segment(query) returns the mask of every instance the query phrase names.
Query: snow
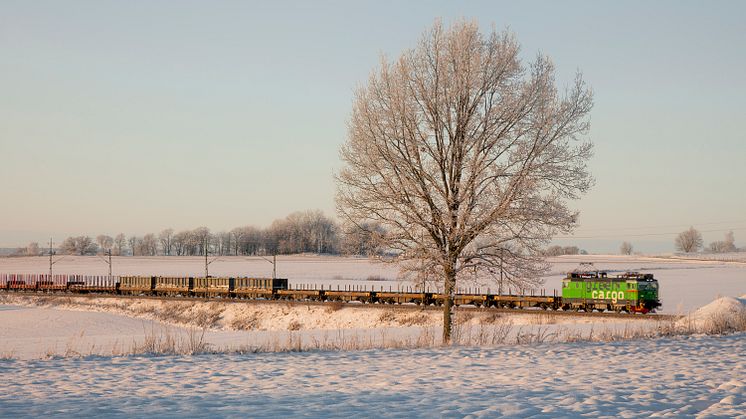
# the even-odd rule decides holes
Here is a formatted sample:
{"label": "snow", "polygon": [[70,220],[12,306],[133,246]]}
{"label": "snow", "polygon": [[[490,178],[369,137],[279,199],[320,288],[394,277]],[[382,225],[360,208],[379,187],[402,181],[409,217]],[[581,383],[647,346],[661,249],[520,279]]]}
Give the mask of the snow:
{"label": "snow", "polygon": [[604,343],[573,343],[485,348],[465,347],[404,350],[387,350],[167,357],[72,358],[28,361],[0,361],[0,417],[74,416],[137,417],[283,417],[294,416],[319,417],[463,417],[530,416],[563,417],[594,416],[615,417],[667,416],[743,417],[746,411],[746,336],[742,334],[722,337],[696,337]]}
{"label": "snow", "polygon": [[[1,294],[0,303],[0,356],[28,359],[58,356],[111,355],[137,353],[147,338],[173,339],[183,343],[199,333],[210,350],[234,351],[249,348],[265,351],[294,347],[291,341],[304,348],[357,348],[435,345],[440,342],[441,310],[413,310],[409,307],[366,305],[353,306],[220,301],[165,301],[149,299],[24,296]],[[526,341],[536,336],[557,341],[595,334],[651,330],[657,323],[642,316],[630,315],[629,319],[563,316],[547,312],[500,314],[459,310],[456,315],[458,339],[470,343]]]}
{"label": "snow", "polygon": [[717,327],[719,324],[725,326],[732,326],[736,325],[740,322],[746,322],[746,293],[740,297],[721,297],[702,307],[680,320],[680,324],[691,324],[698,328],[710,328]]}
{"label": "snow", "polygon": [[[746,293],[746,263],[737,261],[697,260],[686,260],[679,257],[658,257],[610,255],[579,255],[550,258],[551,268],[545,279],[544,291],[551,295],[554,290],[560,293],[562,279],[567,272],[578,267],[580,262],[592,262],[596,268],[607,270],[612,274],[627,271],[637,271],[653,273],[661,285],[660,296],[663,306],[659,312],[682,314],[708,303],[719,296],[734,296]],[[294,256],[278,256],[277,261],[277,275],[287,277],[293,286],[306,285],[330,287],[334,288],[352,284],[369,288],[412,286],[401,277],[395,265],[373,261],[363,258],[328,256],[298,255]],[[196,257],[113,257],[114,275],[187,275],[198,276],[204,274],[204,258]],[[217,276],[272,276],[272,264],[259,257],[233,257],[222,257],[210,265],[210,274]],[[54,273],[101,275],[107,274],[108,266],[97,257],[67,256],[54,265]],[[48,271],[48,258],[40,257],[0,258],[0,273],[43,273]],[[491,284],[479,284],[484,292]],[[473,287],[477,284],[463,283],[463,287]],[[492,292],[497,287],[491,283]]]}

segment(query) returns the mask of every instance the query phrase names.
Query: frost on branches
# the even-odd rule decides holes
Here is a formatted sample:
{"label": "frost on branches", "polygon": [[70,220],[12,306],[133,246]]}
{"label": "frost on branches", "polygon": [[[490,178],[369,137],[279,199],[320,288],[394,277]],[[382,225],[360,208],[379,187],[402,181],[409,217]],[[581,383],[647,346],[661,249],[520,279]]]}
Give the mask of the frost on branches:
{"label": "frost on branches", "polygon": [[[570,231],[578,215],[567,207],[567,200],[576,199],[593,184],[585,164],[593,152],[591,143],[582,139],[588,129],[588,115],[592,106],[592,95],[579,74],[564,94],[558,94],[552,61],[540,54],[533,63],[525,64],[519,58],[519,44],[510,32],[480,34],[477,22],[459,22],[446,29],[438,22],[423,37],[415,49],[407,51],[392,63],[383,58],[380,67],[356,93],[347,140],[340,152],[345,165],[338,174],[337,204],[342,217],[353,225],[375,224],[384,227],[386,234],[381,236],[382,245],[397,252],[401,261],[411,261],[406,266],[429,278],[439,278],[447,294],[453,294],[456,282],[463,278],[491,276],[524,286],[540,283],[539,274],[547,268],[538,252],[553,235]],[[446,301],[444,337],[450,341],[450,301]]]}

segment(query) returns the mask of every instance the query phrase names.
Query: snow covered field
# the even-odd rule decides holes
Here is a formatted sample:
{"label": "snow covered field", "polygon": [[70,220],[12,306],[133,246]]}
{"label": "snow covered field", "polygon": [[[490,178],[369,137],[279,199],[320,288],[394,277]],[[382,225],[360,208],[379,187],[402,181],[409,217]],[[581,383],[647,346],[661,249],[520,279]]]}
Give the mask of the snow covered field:
{"label": "snow covered field", "polygon": [[[629,271],[640,271],[654,274],[661,284],[660,296],[663,304],[661,312],[670,313],[684,313],[706,304],[719,296],[737,296],[746,293],[746,262],[736,260],[730,261],[698,260],[686,260],[679,258],[608,255],[580,255],[549,258],[552,266],[545,278],[544,290],[549,294],[561,288],[561,281],[567,271],[577,268],[580,262],[592,262],[597,269],[608,270],[611,274]],[[370,288],[407,286],[412,284],[400,278],[397,266],[358,258],[324,256],[278,256],[277,276],[289,278],[291,285],[312,284],[317,286],[334,287],[347,285],[352,283]],[[197,276],[204,275],[204,257],[115,257],[113,261],[113,271],[115,275],[168,275]],[[265,260],[257,257],[222,257],[210,265],[210,274],[217,276],[272,276],[272,265]],[[54,265],[54,273],[105,275],[109,267],[97,257],[84,257],[68,256]],[[48,257],[0,258],[0,273],[43,273],[48,271]],[[476,286],[464,282],[463,287]],[[490,284],[479,284],[486,288]],[[492,291],[497,287],[492,283]]]}
{"label": "snow covered field", "polygon": [[137,417],[282,417],[293,416],[318,417],[483,417],[512,416],[577,417],[582,415],[608,417],[745,417],[746,405],[746,334],[719,337],[696,337],[604,343],[575,343],[485,348],[463,347],[430,349],[228,355],[216,356],[91,358],[32,361],[0,361],[0,417],[78,416]]}

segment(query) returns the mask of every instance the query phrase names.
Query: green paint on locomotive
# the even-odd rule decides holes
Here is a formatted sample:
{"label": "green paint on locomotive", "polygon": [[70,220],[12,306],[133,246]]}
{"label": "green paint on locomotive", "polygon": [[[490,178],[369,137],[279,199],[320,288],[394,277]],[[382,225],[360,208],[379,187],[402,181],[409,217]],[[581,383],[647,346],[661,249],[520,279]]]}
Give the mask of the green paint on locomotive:
{"label": "green paint on locomotive", "polygon": [[652,274],[627,273],[613,277],[608,276],[606,272],[594,271],[595,272],[568,273],[562,284],[562,301],[569,307],[579,307],[603,309],[625,309],[631,311],[647,312],[660,306],[658,295],[658,281],[654,279]]}

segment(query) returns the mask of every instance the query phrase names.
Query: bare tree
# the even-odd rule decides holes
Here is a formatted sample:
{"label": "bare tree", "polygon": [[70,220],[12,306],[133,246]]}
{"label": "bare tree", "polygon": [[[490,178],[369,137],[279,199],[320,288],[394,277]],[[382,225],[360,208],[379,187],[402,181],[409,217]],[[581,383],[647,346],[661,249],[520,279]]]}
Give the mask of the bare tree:
{"label": "bare tree", "polygon": [[135,236],[130,236],[127,240],[127,242],[131,251],[131,255],[134,256],[138,255],[139,251],[138,246],[139,239]]}
{"label": "bare tree", "polygon": [[439,22],[424,35],[418,46],[391,63],[383,59],[380,67],[356,93],[347,140],[340,153],[345,166],[338,174],[337,206],[341,216],[347,223],[379,222],[386,230],[385,245],[396,251],[409,270],[440,277],[445,292],[443,340],[450,343],[452,305],[457,279],[482,275],[508,275],[530,286],[540,283],[540,275],[548,266],[537,254],[555,233],[571,231],[578,215],[567,207],[567,199],[576,199],[593,184],[586,166],[593,145],[579,139],[587,132],[592,96],[579,74],[564,96],[557,93],[552,61],[540,55],[527,67],[520,61],[518,44],[511,32],[480,34],[477,22],[459,22],[445,30]]}
{"label": "bare tree", "polygon": [[29,256],[37,256],[41,255],[41,250],[39,244],[36,242],[32,242],[27,245],[27,246],[25,250],[25,254]]}
{"label": "bare tree", "polygon": [[171,255],[174,230],[169,228],[160,232],[158,237],[161,245],[162,250],[164,255],[169,256]]}
{"label": "bare tree", "polygon": [[114,239],[111,237],[107,235],[99,235],[96,237],[96,241],[98,245],[102,251],[107,251],[112,249],[114,245]]}
{"label": "bare tree", "polygon": [[675,242],[676,250],[688,253],[695,252],[701,249],[703,245],[703,240],[700,232],[693,227],[690,227],[689,229],[681,233],[676,237]]}
{"label": "bare tree", "polygon": [[724,241],[718,241],[712,242],[709,246],[709,251],[716,253],[720,253],[735,252],[737,249],[735,245],[734,233],[731,231],[727,233],[726,232]]}
{"label": "bare tree", "polygon": [[576,246],[565,246],[553,245],[542,251],[541,254],[545,256],[550,256],[550,257],[566,255],[577,255],[582,253],[581,249]]}
{"label": "bare tree", "polygon": [[620,246],[620,254],[625,255],[631,255],[633,251],[633,247],[631,243],[624,241]]}
{"label": "bare tree", "polygon": [[149,233],[144,235],[141,241],[141,247],[140,254],[147,256],[153,256],[157,255],[157,249],[158,251],[157,245],[158,241],[153,233]]}
{"label": "bare tree", "polygon": [[280,220],[275,220],[266,231],[265,238],[265,250],[270,253],[290,254],[297,253],[336,253],[338,249],[338,228],[336,223],[318,210],[312,211],[295,212]]}
{"label": "bare tree", "polygon": [[233,235],[229,232],[222,231],[215,235],[217,248],[217,252],[216,252],[219,256],[228,255],[230,254],[233,247],[232,245],[233,239]]}
{"label": "bare tree", "polygon": [[341,249],[344,253],[353,255],[370,256],[379,255],[382,249],[379,246],[381,238],[385,236],[385,231],[379,223],[364,222],[359,225],[348,225],[343,234],[341,245]]}
{"label": "bare tree", "polygon": [[126,249],[126,244],[127,244],[125,235],[123,233],[119,233],[114,239],[114,254],[118,256],[124,255],[123,254],[125,247]]}
{"label": "bare tree", "polygon": [[212,238],[210,231],[207,227],[199,227],[192,231],[193,244],[198,248],[195,254],[200,255],[204,255],[207,250]]}
{"label": "bare tree", "polygon": [[173,247],[177,256],[187,255],[187,247],[190,240],[191,232],[189,231],[182,231],[175,234],[172,239]]}
{"label": "bare tree", "polygon": [[241,230],[240,235],[237,243],[233,244],[237,246],[236,250],[236,254],[240,253],[246,255],[255,255],[259,253],[263,246],[263,242],[264,236],[261,230],[252,226],[247,226],[237,229]]}
{"label": "bare tree", "polygon": [[59,247],[59,249],[62,254],[73,255],[95,255],[98,249],[97,246],[89,236],[78,236],[74,237],[67,237]]}

